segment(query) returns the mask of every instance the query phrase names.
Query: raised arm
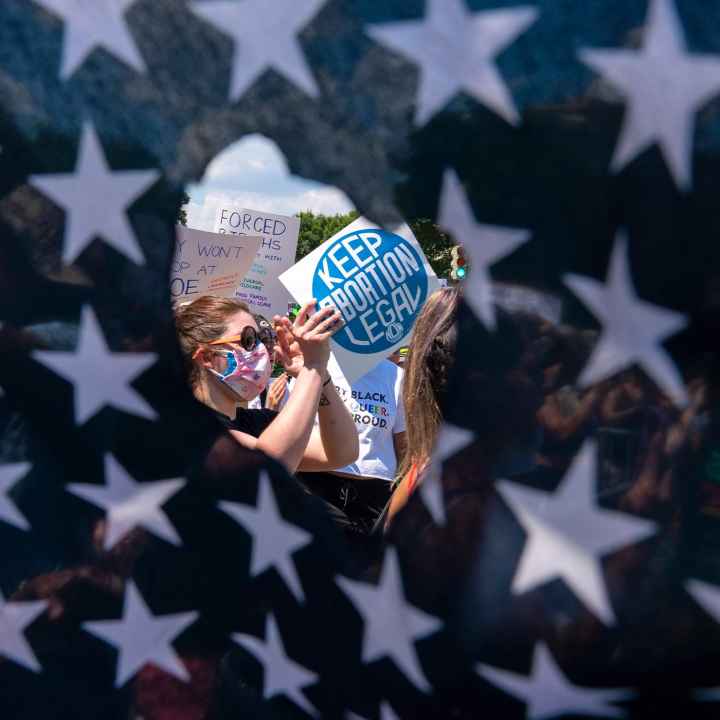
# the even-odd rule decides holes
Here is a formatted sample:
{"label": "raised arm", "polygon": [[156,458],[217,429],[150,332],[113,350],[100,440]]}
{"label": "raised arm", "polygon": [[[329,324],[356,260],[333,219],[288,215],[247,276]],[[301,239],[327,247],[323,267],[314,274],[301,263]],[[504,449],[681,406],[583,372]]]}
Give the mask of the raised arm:
{"label": "raised arm", "polygon": [[287,403],[275,419],[257,439],[254,447],[283,463],[292,474],[297,470],[308,448],[313,429],[316,410],[319,400],[323,379],[323,373],[320,369],[302,368],[297,377],[293,390]]}
{"label": "raised arm", "polygon": [[[320,400],[323,383],[328,378],[327,367],[330,351],[328,338],[341,327],[342,320],[339,313],[329,308],[314,313],[315,300],[302,308],[294,325],[276,318],[280,355],[286,354],[284,360],[287,367],[291,366],[295,355],[299,354],[303,363],[294,367],[293,373],[296,377],[292,394],[288,402],[276,418],[256,440],[241,433],[233,433],[237,440],[244,445],[253,447],[282,462],[290,472],[295,472],[306,454],[311,439],[315,417]],[[345,436],[342,441],[352,443],[352,438]],[[355,442],[357,442],[355,430],[351,427]],[[291,349],[293,357],[288,356]]]}
{"label": "raised arm", "polygon": [[319,424],[313,431],[306,451],[298,469],[305,471],[325,471],[341,468],[357,460],[359,453],[359,439],[351,414],[339,396],[332,382],[325,383],[320,396],[318,411]]}
{"label": "raised arm", "polygon": [[[317,412],[318,424],[312,431],[298,469],[306,471],[326,471],[340,468],[355,461],[359,453],[359,442],[355,425],[348,410],[338,395],[326,368],[327,358],[323,366],[323,378],[320,393],[313,406],[313,418]],[[278,359],[284,366],[288,374],[296,378],[290,398],[296,395],[300,371],[313,365],[313,360],[307,357],[302,340],[298,335],[298,321],[293,326],[288,319],[277,317],[275,323],[278,339],[276,351]],[[332,332],[341,328],[339,323]]]}

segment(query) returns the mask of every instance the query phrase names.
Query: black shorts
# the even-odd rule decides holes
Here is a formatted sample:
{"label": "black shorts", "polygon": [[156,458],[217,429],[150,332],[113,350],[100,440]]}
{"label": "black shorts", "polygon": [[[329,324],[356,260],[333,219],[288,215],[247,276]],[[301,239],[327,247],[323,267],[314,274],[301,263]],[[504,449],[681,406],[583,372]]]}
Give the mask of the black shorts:
{"label": "black shorts", "polygon": [[362,478],[354,479],[325,472],[301,472],[296,475],[299,482],[308,490],[342,512],[352,525],[352,530],[364,534],[369,534],[390,497],[392,484],[386,480],[374,478]]}

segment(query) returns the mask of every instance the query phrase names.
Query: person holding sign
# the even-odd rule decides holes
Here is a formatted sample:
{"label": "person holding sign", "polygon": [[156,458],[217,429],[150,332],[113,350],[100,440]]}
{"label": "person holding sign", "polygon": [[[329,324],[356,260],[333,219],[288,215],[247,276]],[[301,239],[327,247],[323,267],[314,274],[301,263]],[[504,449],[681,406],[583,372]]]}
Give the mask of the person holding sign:
{"label": "person holding sign", "polygon": [[[351,384],[347,381],[335,359],[331,357],[328,368],[337,392],[352,416],[360,442],[360,452],[356,461],[335,471],[323,472],[300,472],[297,478],[312,492],[340,510],[350,519],[356,533],[369,534],[390,497],[392,483],[405,449],[405,417],[402,399],[403,370],[389,360],[383,360],[372,370]],[[274,391],[273,402],[284,403],[295,391],[295,379],[288,382],[277,379],[268,395],[269,402]]]}
{"label": "person holding sign", "polygon": [[[214,410],[235,439],[244,447],[260,450],[284,464],[292,474],[299,469],[314,471],[336,469],[356,460],[359,452],[359,443],[352,418],[335,390],[326,368],[330,354],[329,339],[341,326],[340,315],[329,308],[314,313],[315,300],[304,306],[293,325],[287,318],[275,318],[278,340],[275,350],[279,360],[297,376],[293,397],[280,412],[247,409],[248,404],[266,388],[272,369],[272,361],[268,350],[260,340],[258,326],[247,305],[237,300],[204,295],[190,304],[175,308],[175,319],[182,352],[192,391],[198,400]],[[316,412],[319,417],[318,427],[313,429]]]}
{"label": "person holding sign", "polygon": [[440,284],[409,227],[400,227],[393,233],[376,227],[366,219],[359,218],[313,251],[279,278],[295,299],[316,298],[320,307],[334,307],[342,313],[344,327],[333,338],[333,354],[350,385],[360,379],[407,342],[415,322],[427,299]]}

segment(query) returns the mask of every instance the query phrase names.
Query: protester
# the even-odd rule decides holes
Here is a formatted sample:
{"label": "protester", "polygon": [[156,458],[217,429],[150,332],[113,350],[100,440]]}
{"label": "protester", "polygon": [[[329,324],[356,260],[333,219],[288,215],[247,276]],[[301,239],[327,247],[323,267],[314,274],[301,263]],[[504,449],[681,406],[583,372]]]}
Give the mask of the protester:
{"label": "protester", "polygon": [[[191,388],[197,399],[214,410],[236,440],[245,447],[260,450],[284,464],[291,473],[299,469],[322,471],[342,467],[358,458],[359,444],[353,421],[334,388],[327,370],[329,337],[342,326],[340,314],[328,308],[313,313],[314,301],[304,306],[293,325],[287,318],[275,318],[278,342],[274,350],[280,362],[298,376],[293,396],[280,413],[265,409],[248,409],[248,403],[264,391],[272,371],[272,359],[259,338],[257,322],[245,304],[237,300],[204,296],[177,309],[175,318],[182,353]],[[313,429],[316,412],[319,417],[318,427]]]}
{"label": "protester", "polygon": [[[377,528],[400,555],[406,592],[432,615],[443,618],[445,630],[460,654],[477,655],[490,613],[512,613],[512,619],[502,632],[521,626],[525,635],[532,630],[533,610],[522,604],[508,606],[506,589],[512,578],[489,585],[485,579],[516,565],[524,539],[512,514],[497,493],[497,480],[508,480],[507,467],[513,468],[512,482],[531,482],[538,470],[520,458],[533,459],[538,443],[537,413],[542,404],[542,373],[537,354],[538,325],[495,306],[495,328],[489,329],[466,307],[461,307],[459,290],[449,287],[432,295],[418,317],[411,338],[403,391],[406,416],[408,447],[389,506]],[[470,431],[468,438],[436,466],[431,462],[443,423]],[[430,495],[419,492],[424,483],[437,482]],[[457,717],[473,716],[465,706]],[[481,606],[482,619],[474,615]]]}
{"label": "protester", "polygon": [[[258,328],[258,338],[265,346],[274,363],[275,357],[275,347],[277,343],[277,336],[270,322],[262,314],[253,314]],[[255,398],[248,403],[248,409],[261,409],[264,407],[270,407],[266,402],[267,396],[272,383],[272,379],[269,385]],[[271,409],[277,409],[277,407],[271,407]]]}
{"label": "protester", "polygon": [[[405,451],[405,415],[402,402],[403,370],[389,360],[384,360],[351,385],[335,360],[331,358],[328,368],[337,392],[351,413],[360,442],[360,453],[356,461],[336,471],[325,472],[301,473],[298,477],[312,492],[343,511],[353,523],[356,530],[362,533],[369,533],[390,497],[391,486],[396,474],[398,463]],[[294,387],[293,381],[289,387],[291,395]]]}
{"label": "protester", "polygon": [[408,346],[400,348],[389,357],[389,360],[398,366],[402,368],[404,367],[407,356],[409,350]]}
{"label": "protester", "polygon": [[414,327],[407,364],[407,372],[403,395],[403,401],[407,417],[410,421],[407,425],[408,450],[398,470],[398,482],[388,507],[387,525],[406,503],[417,484],[419,476],[428,464],[442,419],[440,405],[447,382],[447,376],[451,367],[457,339],[455,320],[460,295],[454,287],[437,291],[429,298]]}
{"label": "protester", "polygon": [[[477,350],[474,361],[455,392],[464,392],[467,402],[473,404],[473,417],[483,419],[483,428],[476,428],[479,442],[483,444],[483,465],[477,467],[474,479],[489,478],[498,473],[504,465],[518,465],[517,455],[530,456],[537,439],[536,414],[542,402],[538,378],[530,375],[532,370],[537,376],[536,360],[531,351],[531,343],[525,328],[507,313],[497,308],[497,329],[491,333],[484,329],[473,333]],[[431,295],[419,316],[414,328],[407,362],[403,398],[407,422],[407,452],[398,470],[398,480],[388,507],[384,524],[387,528],[425,477],[443,418],[442,408],[449,392],[450,371],[455,363],[458,338],[457,318],[460,295],[457,288],[444,288]]]}

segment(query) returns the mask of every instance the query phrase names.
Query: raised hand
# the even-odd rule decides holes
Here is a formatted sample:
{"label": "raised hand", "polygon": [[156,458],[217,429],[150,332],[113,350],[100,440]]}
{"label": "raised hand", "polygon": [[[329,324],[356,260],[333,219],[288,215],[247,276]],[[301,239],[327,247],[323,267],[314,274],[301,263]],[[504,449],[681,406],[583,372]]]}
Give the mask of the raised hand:
{"label": "raised hand", "polygon": [[267,394],[266,401],[266,409],[278,410],[284,397],[288,382],[288,375],[284,372],[274,380]]}
{"label": "raised hand", "polygon": [[312,300],[303,307],[292,325],[288,318],[274,318],[278,340],[276,348],[276,356],[290,375],[296,376],[303,367],[325,371],[330,353],[329,341],[331,336],[341,328],[343,323],[341,314],[333,308],[327,307],[315,312],[316,301]]}
{"label": "raised hand", "polygon": [[274,327],[277,338],[277,343],[274,349],[276,361],[282,365],[286,373],[291,377],[297,377],[304,364],[304,360],[302,352],[299,345],[292,334],[292,326],[287,318],[282,318],[278,315],[274,319]]}

